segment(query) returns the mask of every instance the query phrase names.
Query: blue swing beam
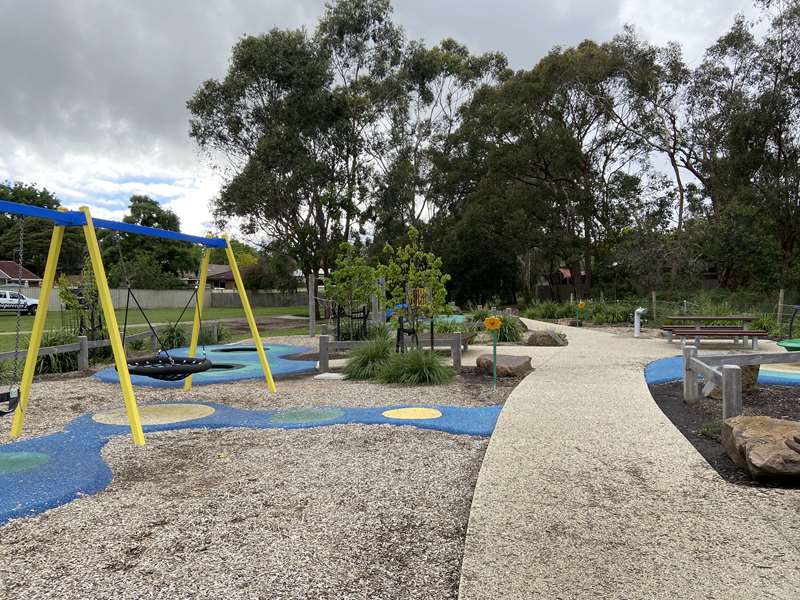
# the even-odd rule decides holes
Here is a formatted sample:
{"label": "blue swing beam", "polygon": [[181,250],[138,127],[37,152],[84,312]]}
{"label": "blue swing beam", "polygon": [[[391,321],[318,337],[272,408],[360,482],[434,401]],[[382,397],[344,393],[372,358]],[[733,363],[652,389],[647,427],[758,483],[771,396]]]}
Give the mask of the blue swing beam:
{"label": "blue swing beam", "polygon": [[[94,227],[134,234],[167,239],[202,245],[206,247],[224,249],[228,246],[224,238],[196,236],[174,231],[109,220],[93,218]],[[86,215],[80,211],[61,211],[35,206],[0,200],[0,213],[6,213],[49,220],[57,225],[67,227],[81,227],[87,224]]]}

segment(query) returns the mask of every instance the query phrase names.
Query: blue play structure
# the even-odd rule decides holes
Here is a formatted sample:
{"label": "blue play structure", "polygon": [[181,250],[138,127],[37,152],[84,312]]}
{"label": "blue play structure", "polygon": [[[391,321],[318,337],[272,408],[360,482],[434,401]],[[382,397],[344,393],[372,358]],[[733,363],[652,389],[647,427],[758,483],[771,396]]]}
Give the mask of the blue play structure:
{"label": "blue play structure", "polygon": [[[253,379],[263,378],[263,373],[255,347],[251,345],[216,345],[206,347],[206,355],[213,365],[211,369],[191,376],[193,385],[206,385]],[[292,360],[284,357],[300,353],[311,352],[309,348],[288,345],[270,344],[265,348],[274,378],[278,378],[315,372],[317,362],[306,360]],[[162,387],[181,388],[183,381],[166,381],[133,374],[131,380],[134,386]],[[119,384],[118,374],[112,366],[98,372],[96,376],[101,382]],[[188,356],[188,347],[169,351],[171,356],[176,358]]]}
{"label": "blue play structure", "polygon": [[[104,490],[111,481],[112,473],[101,457],[101,449],[112,437],[128,433],[128,425],[109,425],[95,421],[90,413],[71,421],[62,432],[0,446],[0,525],[11,519],[31,515],[68,503],[81,495],[92,494]],[[203,403],[214,412],[205,417],[162,425],[144,426],[146,432],[182,429],[246,428],[269,429],[293,429],[345,424],[380,424],[405,425],[463,435],[490,436],[502,407],[498,405],[483,407],[459,407],[432,405],[425,408],[439,410],[440,417],[401,420],[384,416],[385,411],[398,409],[398,406],[377,408],[336,408],[332,407],[276,410],[242,410],[215,403]]]}

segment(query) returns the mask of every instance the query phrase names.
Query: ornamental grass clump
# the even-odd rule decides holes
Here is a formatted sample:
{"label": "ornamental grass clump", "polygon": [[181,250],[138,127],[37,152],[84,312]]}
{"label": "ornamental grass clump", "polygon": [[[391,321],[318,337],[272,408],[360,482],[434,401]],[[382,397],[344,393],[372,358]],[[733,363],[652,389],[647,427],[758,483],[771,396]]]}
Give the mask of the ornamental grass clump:
{"label": "ornamental grass clump", "polygon": [[369,341],[365,344],[354,349],[343,371],[346,379],[361,380],[377,378],[392,356],[393,344],[389,336],[380,336]]}
{"label": "ornamental grass clump", "polygon": [[504,315],[499,317],[501,324],[498,333],[498,341],[503,342],[518,342],[522,339],[524,327],[520,319],[514,316]]}
{"label": "ornamental grass clump", "polygon": [[435,353],[425,349],[412,349],[404,353],[393,354],[380,372],[378,379],[385,383],[392,383],[408,385],[436,385],[446,383],[452,380],[454,373],[452,369],[444,363],[443,359]]}

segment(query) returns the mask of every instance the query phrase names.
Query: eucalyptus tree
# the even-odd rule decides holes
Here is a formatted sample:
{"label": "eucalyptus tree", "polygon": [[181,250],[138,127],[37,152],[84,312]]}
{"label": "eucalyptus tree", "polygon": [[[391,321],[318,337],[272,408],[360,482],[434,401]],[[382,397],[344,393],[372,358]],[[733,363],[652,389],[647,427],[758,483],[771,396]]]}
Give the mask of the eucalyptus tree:
{"label": "eucalyptus tree", "polygon": [[437,158],[449,156],[453,134],[460,122],[460,109],[470,100],[477,87],[495,83],[507,70],[507,59],[503,54],[494,52],[475,56],[463,45],[451,39],[445,39],[439,45],[429,48],[417,41],[408,44],[394,82],[395,93],[386,127],[375,133],[368,147],[377,167],[377,185],[372,216],[375,222],[377,240],[390,240],[403,236],[409,224],[421,229],[434,217],[439,207],[435,187]]}
{"label": "eucalyptus tree", "polygon": [[211,162],[224,172],[226,182],[214,205],[217,221],[239,219],[245,233],[263,235],[276,251],[284,253],[296,260],[305,275],[330,266],[337,246],[343,239],[343,208],[338,192],[342,182],[337,166],[340,147],[336,126],[344,111],[342,104],[329,89],[331,79],[329,57],[302,31],[275,30],[263,35],[243,37],[234,47],[228,71],[223,81],[207,80],[186,104],[191,114],[190,133]]}

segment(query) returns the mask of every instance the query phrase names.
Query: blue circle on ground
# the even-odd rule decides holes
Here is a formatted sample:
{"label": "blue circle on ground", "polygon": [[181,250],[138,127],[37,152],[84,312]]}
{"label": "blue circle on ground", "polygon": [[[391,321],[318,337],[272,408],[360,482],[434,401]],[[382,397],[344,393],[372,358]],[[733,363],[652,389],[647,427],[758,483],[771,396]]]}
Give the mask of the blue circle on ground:
{"label": "blue circle on ground", "polygon": [[[214,364],[226,365],[235,364],[237,368],[212,369],[192,376],[192,385],[207,385],[254,379],[260,379],[264,377],[257,352],[253,351],[253,344],[243,345],[215,345],[206,347],[206,357]],[[278,379],[291,376],[316,372],[316,360],[292,360],[285,357],[295,354],[311,352],[311,348],[280,344],[270,344],[265,348],[273,378]],[[132,374],[131,380],[134,385],[142,386],[179,388],[183,386],[183,381],[165,381]],[[119,383],[118,375],[114,367],[109,367],[98,372],[95,376],[104,383]],[[170,355],[177,357],[188,357],[188,348],[180,348],[170,351]],[[199,350],[197,356],[202,354]]]}
{"label": "blue circle on ground", "polygon": [[33,469],[49,461],[49,455],[44,453],[36,452],[4,452],[0,454],[0,475],[15,473],[28,470]]}
{"label": "blue circle on ground", "polygon": [[334,408],[323,407],[321,408],[302,408],[282,410],[272,415],[269,419],[270,423],[281,424],[304,424],[313,423],[337,419],[345,415],[345,411]]}

